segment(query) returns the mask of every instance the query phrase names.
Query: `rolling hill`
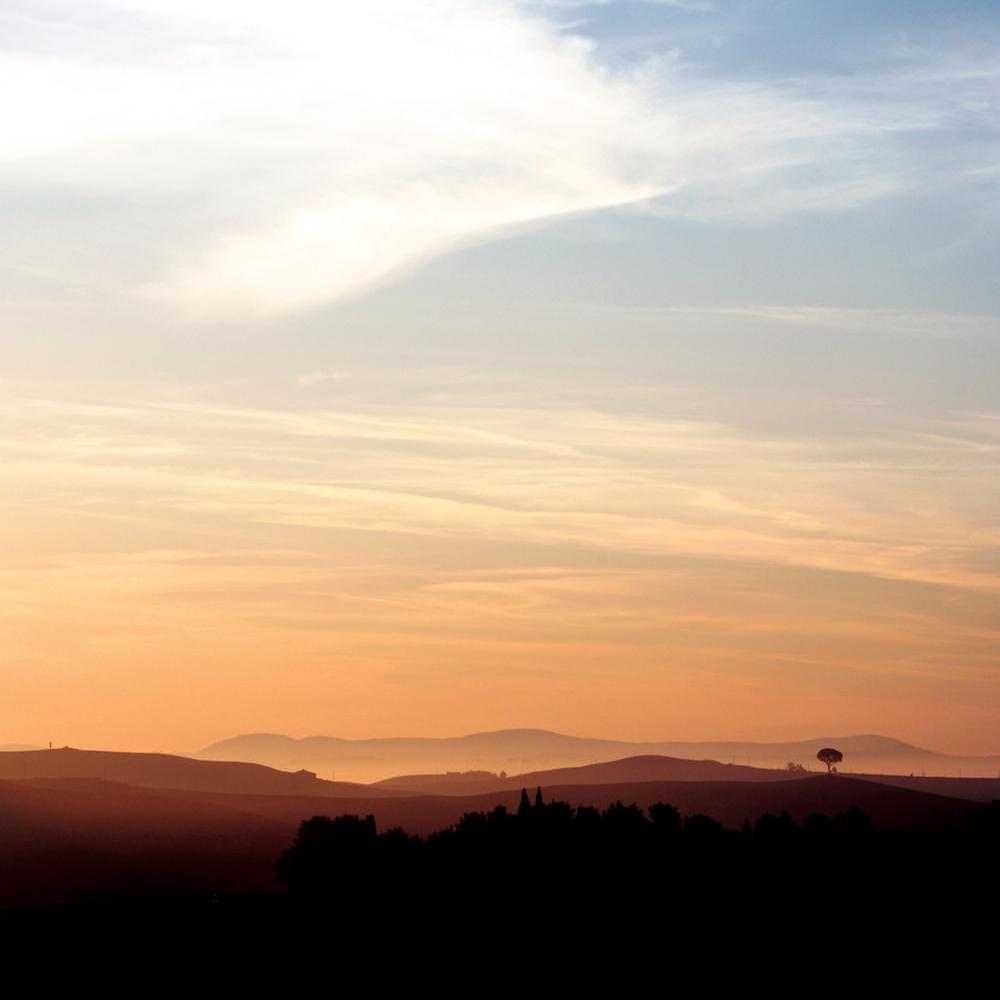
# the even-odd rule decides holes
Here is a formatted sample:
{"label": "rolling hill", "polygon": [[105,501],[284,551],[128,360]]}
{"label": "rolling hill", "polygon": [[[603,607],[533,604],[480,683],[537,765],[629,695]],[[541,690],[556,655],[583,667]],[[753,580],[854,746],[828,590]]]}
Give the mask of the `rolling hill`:
{"label": "rolling hill", "polygon": [[[903,832],[958,829],[978,807],[980,803],[841,776],[831,778],[824,775],[789,781],[755,782],[697,781],[651,781],[602,784],[541,786],[545,800],[563,800],[574,806],[587,805],[603,808],[616,802],[635,803],[644,808],[655,802],[668,802],[687,815],[703,813],[734,829],[768,812],[777,813],[784,809],[798,820],[815,811],[831,815],[857,805],[870,815],[878,830]],[[227,803],[229,807],[280,822],[294,822],[309,815],[346,813],[375,816],[380,830],[398,826],[411,833],[427,834],[455,822],[467,812],[486,811],[499,804],[516,810],[521,787],[475,795],[425,795],[342,800],[307,797],[241,796],[201,796],[206,801]]]}
{"label": "rolling hill", "polygon": [[[273,862],[290,845],[300,821],[315,815],[374,814],[380,829],[398,827],[423,836],[456,822],[467,812],[491,810],[496,804],[517,809],[520,787],[473,795],[392,795],[374,788],[344,796],[139,787],[92,778],[25,778],[0,782],[0,907],[89,899],[276,890]],[[882,831],[946,831],[961,828],[980,806],[977,802],[847,777],[809,776],[800,780],[663,780],[543,785],[544,799],[601,807],[620,801],[646,807],[655,802],[670,802],[686,815],[703,813],[734,829],[764,813],[786,810],[798,820],[815,811],[831,815],[857,804]]]}
{"label": "rolling hill", "polygon": [[801,741],[773,743],[733,742],[631,742],[581,738],[537,729],[512,729],[448,738],[388,738],[353,740],[321,736],[296,739],[278,734],[249,734],[215,743],[194,755],[203,759],[252,761],[278,768],[291,769],[304,768],[343,779],[370,782],[407,774],[479,771],[514,773],[586,765],[642,755],[654,755],[698,760],[709,759],[725,763],[771,769],[783,768],[789,760],[819,770],[814,754],[823,746],[835,746],[846,755],[841,771],[852,773],[954,775],[996,778],[1000,772],[1000,755],[977,757],[950,756],[879,735],[827,736]]}
{"label": "rolling hill", "polygon": [[[276,889],[272,863],[291,842],[300,821],[314,815],[374,814],[381,830],[397,826],[422,836],[448,826],[468,812],[493,809],[498,804],[516,810],[520,789],[478,795],[345,798],[311,795],[261,795],[141,788],[93,779],[30,779],[0,783],[0,905],[154,893],[175,894]],[[950,830],[960,828],[979,806],[973,802],[843,777],[813,777],[794,782],[655,781],[589,785],[554,785],[542,789],[545,798],[601,807],[620,801],[646,807],[655,802],[671,802],[685,815],[706,814],[733,828],[764,813],[787,809],[797,820],[815,811],[831,815],[856,805],[865,810],[882,831]]]}
{"label": "rolling hill", "polygon": [[534,771],[502,778],[487,772],[454,773],[441,775],[413,775],[396,777],[375,783],[374,787],[394,791],[436,795],[460,795],[477,794],[524,787],[612,784],[654,781],[776,781],[807,777],[809,774],[725,764],[710,760],[690,760],[654,755],[642,755],[609,762],[541,771]]}
{"label": "rolling hill", "polygon": [[0,782],[0,906],[18,906],[92,899],[278,889],[271,864],[294,834],[294,821],[272,819],[232,808],[225,803],[91,779],[29,780]]}
{"label": "rolling hill", "polygon": [[38,778],[93,778],[141,787],[198,791],[237,792],[276,795],[303,794],[345,797],[360,794],[370,797],[377,796],[379,791],[351,783],[323,781],[309,771],[286,772],[255,763],[207,761],[166,754],[111,752],[68,748],[28,751],[10,751],[0,755],[0,779],[19,780]]}
{"label": "rolling hill", "polygon": [[867,781],[957,798],[983,803],[1000,800],[1000,778],[935,777],[867,774],[858,776]]}

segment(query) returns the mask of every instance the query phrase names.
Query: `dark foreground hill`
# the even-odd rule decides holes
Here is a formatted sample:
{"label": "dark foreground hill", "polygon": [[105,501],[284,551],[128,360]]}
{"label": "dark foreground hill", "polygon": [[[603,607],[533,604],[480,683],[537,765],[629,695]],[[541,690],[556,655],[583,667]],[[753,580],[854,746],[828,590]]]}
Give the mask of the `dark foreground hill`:
{"label": "dark foreground hill", "polygon": [[220,892],[264,891],[276,888],[270,862],[286,846],[296,824],[291,821],[274,820],[231,808],[223,803],[94,780],[45,780],[0,781],[0,907],[90,899],[209,894]]}
{"label": "dark foreground hill", "polygon": [[868,774],[857,776],[871,782],[983,803],[1000,800],[1000,778],[950,777],[935,777]]}
{"label": "dark foreground hill", "polygon": [[371,798],[380,794],[378,790],[346,782],[323,781],[309,771],[285,772],[255,763],[201,760],[166,754],[112,752],[67,748],[0,753],[0,779],[67,778],[94,779],[151,788],[275,795],[303,795],[349,797],[356,794]]}
{"label": "dark foreground hill", "polygon": [[[686,815],[705,814],[733,829],[766,813],[785,811],[798,820],[814,812],[833,814],[856,805],[864,810],[880,830],[887,832],[942,831],[959,829],[980,804],[950,797],[909,790],[843,777],[814,776],[798,781],[757,782],[687,781],[661,781],[584,785],[543,785],[545,798],[556,798],[575,806],[604,808],[617,802],[634,803],[644,808],[656,802],[670,802]],[[340,799],[310,796],[277,796],[197,794],[197,800],[214,803],[292,826],[310,815],[375,815],[379,829],[399,827],[410,833],[424,836],[458,821],[465,813],[488,810],[500,804],[513,811],[520,800],[520,787],[482,794],[438,796],[428,795]]]}
{"label": "dark foreground hill", "polygon": [[[291,839],[300,822],[315,815],[375,815],[379,830],[395,827],[424,836],[458,822],[465,813],[488,811],[501,804],[515,811],[521,792],[512,790],[475,796],[348,797],[238,794],[139,788],[94,779],[0,781],[0,903],[5,906],[57,900],[145,895],[260,891],[275,888],[273,862]],[[671,803],[684,815],[706,814],[734,830],[766,813],[786,811],[797,821],[812,813],[834,815],[857,805],[882,832],[947,832],[962,829],[979,806],[972,802],[846,778],[825,776],[796,781],[764,782],[689,781],[546,787],[545,798],[563,800],[571,806],[607,807],[619,801],[646,809],[655,802]]]}
{"label": "dark foreground hill", "polygon": [[[365,814],[363,801],[141,789],[90,780],[0,781],[0,905],[0,935],[8,945],[37,944],[66,964],[69,944],[82,947],[84,965],[68,962],[75,975],[90,962],[118,964],[146,948],[144,976],[190,961],[258,975],[268,958],[287,975],[307,963],[314,981],[362,969],[364,986],[383,979],[382,965],[404,969],[412,987],[414,970],[426,969],[439,986],[450,975],[476,972],[512,952],[519,971],[557,970],[561,987],[573,969],[591,981],[603,962],[621,983],[623,971],[646,968],[661,986],[667,968],[672,983],[684,972],[717,985],[716,964],[764,963],[768,977],[801,957],[811,975],[841,939],[849,953],[889,954],[895,966],[919,934],[937,954],[949,936],[966,963],[988,954],[996,924],[979,903],[999,889],[1000,803],[987,806],[849,779],[824,777],[782,782],[650,782],[631,785],[567,786],[497,804],[497,796],[371,799],[380,819]],[[388,809],[414,827],[426,823],[429,835],[419,838],[392,829]],[[329,817],[289,820],[316,805]],[[731,819],[725,826],[696,811],[700,806]]]}
{"label": "dark foreground hill", "polygon": [[698,760],[707,759],[774,770],[792,761],[817,770],[816,751],[825,746],[835,746],[845,754],[843,770],[855,773],[954,775],[997,777],[1000,772],[1000,756],[962,757],[943,754],[880,735],[825,736],[807,740],[773,743],[737,741],[695,742],[634,742],[584,738],[536,729],[511,729],[447,738],[385,738],[356,740],[319,736],[296,739],[280,734],[247,734],[215,743],[195,755],[204,759],[253,761],[284,769],[306,768],[358,781],[376,781],[396,775],[480,770],[513,773],[586,765],[642,755],[655,755]]}

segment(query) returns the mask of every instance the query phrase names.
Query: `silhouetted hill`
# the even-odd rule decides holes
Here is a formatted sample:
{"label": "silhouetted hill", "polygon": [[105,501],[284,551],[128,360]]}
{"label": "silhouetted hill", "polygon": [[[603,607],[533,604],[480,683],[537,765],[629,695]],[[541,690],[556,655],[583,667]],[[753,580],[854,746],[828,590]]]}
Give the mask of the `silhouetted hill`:
{"label": "silhouetted hill", "polygon": [[0,779],[63,778],[95,778],[143,787],[206,791],[256,793],[273,795],[304,794],[345,797],[360,793],[369,798],[380,793],[363,785],[319,780],[312,772],[301,771],[289,773],[255,763],[207,761],[162,754],[111,752],[64,748],[38,751],[13,751],[0,755]]}
{"label": "silhouetted hill", "polygon": [[603,808],[616,801],[633,802],[645,808],[657,801],[668,802],[687,815],[702,813],[734,829],[748,819],[752,822],[761,815],[785,810],[797,821],[814,812],[832,815],[857,805],[871,817],[877,829],[884,831],[950,830],[960,828],[979,807],[978,803],[840,776],[831,777],[824,775],[799,780],[767,782],[729,782],[659,781],[605,785],[553,785],[544,791],[547,797],[565,800],[573,805],[591,805]]}
{"label": "silhouetted hill", "polygon": [[[466,813],[489,811],[499,804],[516,811],[521,791],[513,789],[472,796],[378,796],[337,798],[326,795],[268,795],[134,787],[95,779],[49,779],[0,780],[0,905],[88,898],[262,890],[274,888],[273,863],[302,820],[318,815],[374,815],[381,831],[397,826],[412,834],[426,835],[457,823]],[[889,832],[948,831],[961,829],[980,805],[968,801],[839,776],[777,781],[656,781],[587,785],[554,785],[543,788],[546,800],[562,800],[573,806],[607,807],[619,802],[647,808],[658,801],[673,804],[683,815],[705,814],[734,829],[766,813],[786,811],[798,821],[812,813],[835,815],[857,805],[870,816],[878,830]]]}
{"label": "silhouetted hill", "polygon": [[[587,805],[603,808],[618,801],[647,807],[654,802],[668,802],[687,815],[702,813],[734,828],[765,813],[786,810],[798,820],[813,812],[833,814],[857,805],[866,811],[883,831],[901,831],[951,829],[961,826],[979,803],[846,777],[822,775],[797,780],[761,781],[659,781],[541,786],[546,799],[561,799],[573,806]],[[187,799],[193,797],[283,823],[295,823],[311,815],[374,814],[381,830],[398,826],[412,834],[425,835],[458,821],[466,812],[487,811],[500,804],[514,810],[518,804],[521,785],[498,791],[471,795],[416,795],[342,799],[308,796],[219,795],[215,793],[183,794]]]}
{"label": "silhouetted hill", "polygon": [[461,795],[476,794],[509,788],[511,779],[486,771],[470,771],[466,772],[447,772],[443,774],[425,774],[403,775],[385,779],[373,783],[369,787],[381,788],[389,792],[428,795]]}
{"label": "silhouetted hill", "polygon": [[983,803],[1000,800],[1000,778],[935,777],[867,774],[857,776],[867,781]]}
{"label": "silhouetted hill", "polygon": [[466,795],[521,787],[581,785],[659,781],[771,781],[804,778],[807,774],[726,764],[708,760],[686,760],[655,755],[644,755],[603,763],[533,772],[504,777],[484,772],[402,776],[375,783],[375,787],[396,791],[400,790],[436,795]]}
{"label": "silhouetted hill", "polygon": [[815,755],[824,746],[835,746],[846,755],[841,771],[855,773],[954,775],[996,777],[1000,772],[1000,755],[981,757],[955,757],[916,747],[880,735],[830,736],[801,741],[773,743],[733,742],[632,742],[580,738],[537,729],[511,729],[450,738],[391,738],[352,740],[320,736],[296,739],[278,734],[252,734],[221,741],[195,754],[200,758],[253,761],[281,768],[307,768],[358,781],[376,781],[399,775],[481,770],[511,773],[586,765],[642,755],[656,755],[776,769],[791,761],[819,771]]}
{"label": "silhouetted hill", "polygon": [[94,780],[40,780],[0,781],[0,906],[128,896],[202,894],[220,891],[262,891],[276,888],[270,862],[287,843],[296,821],[277,821],[231,808],[226,804]]}

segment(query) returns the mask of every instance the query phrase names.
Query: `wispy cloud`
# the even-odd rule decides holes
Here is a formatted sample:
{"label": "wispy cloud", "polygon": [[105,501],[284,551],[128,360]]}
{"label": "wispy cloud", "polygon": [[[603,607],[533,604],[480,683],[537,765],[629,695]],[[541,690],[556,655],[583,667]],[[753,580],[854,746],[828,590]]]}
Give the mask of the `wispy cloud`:
{"label": "wispy cloud", "polygon": [[[973,414],[893,427],[891,414],[878,434],[751,433],[721,422],[628,415],[566,404],[499,407],[470,398],[396,406],[353,399],[348,405],[267,409],[182,399],[122,399],[104,403],[33,400],[10,394],[1,408],[6,432],[0,439],[0,490],[36,505],[97,516],[123,513],[232,531],[238,524],[283,526],[278,531],[366,530],[497,544],[517,542],[624,553],[747,560],[988,590],[999,585],[994,575],[973,569],[972,547],[1000,545],[980,497],[996,493],[989,484],[999,454],[995,426]],[[966,501],[954,493],[957,481],[968,485]]]}
{"label": "wispy cloud", "polygon": [[685,317],[712,317],[735,321],[761,322],[824,330],[832,333],[863,332],[882,336],[919,339],[953,339],[972,338],[995,339],[1000,335],[1000,316],[990,315],[920,312],[883,308],[854,308],[801,305],[767,305],[717,306],[705,305],[651,306],[620,304],[605,305],[574,303],[573,308],[615,314],[655,315]]}
{"label": "wispy cloud", "polygon": [[[604,66],[589,40],[562,30],[533,7],[499,0],[385,0],[356,6],[297,0],[285,4],[143,0],[57,0],[42,9],[17,2],[4,16],[19,45],[0,56],[0,93],[7,95],[0,149],[0,179],[19,201],[18,222],[7,231],[6,268],[13,278],[61,295],[143,295],[193,318],[245,318],[302,309],[357,294],[434,254],[505,227],[622,203],[649,201],[657,210],[709,217],[744,216],[857,204],[895,192],[912,182],[897,135],[942,127],[953,113],[941,82],[919,102],[888,78],[865,92],[712,80],[673,59],[652,59],[626,70]],[[982,80],[963,83],[969,97]]]}
{"label": "wispy cloud", "polygon": [[[400,405],[382,401],[377,376],[358,371],[342,405],[297,391],[278,408],[171,391],[70,398],[14,381],[0,384],[0,659],[8,667],[5,708],[13,721],[42,695],[72,719],[98,690],[128,691],[129,716],[185,703],[192,691],[227,708],[230,729],[266,724],[314,731],[329,726],[328,700],[363,710],[419,711],[447,726],[433,705],[446,689],[472,718],[495,726],[498,697],[515,719],[562,724],[536,708],[574,698],[569,728],[605,719],[609,697],[621,698],[631,726],[647,701],[658,704],[649,726],[684,723],[662,713],[660,702],[718,720],[722,696],[734,718],[745,719],[746,697],[757,697],[773,718],[787,717],[787,691],[816,718],[904,719],[911,706],[951,698],[963,726],[976,719],[987,747],[996,688],[998,561],[996,466],[1000,440],[995,413],[955,413],[924,423],[886,411],[878,431],[752,433],[724,420],[655,417],[549,395],[549,405],[489,401],[475,391]],[[205,719],[180,710],[160,731],[202,743]]]}

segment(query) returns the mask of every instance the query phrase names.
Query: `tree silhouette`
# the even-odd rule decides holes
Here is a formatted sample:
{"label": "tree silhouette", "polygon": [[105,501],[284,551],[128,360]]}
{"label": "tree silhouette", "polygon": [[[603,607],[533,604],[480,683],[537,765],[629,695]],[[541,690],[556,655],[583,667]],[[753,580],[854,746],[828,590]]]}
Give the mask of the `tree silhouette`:
{"label": "tree silhouette", "polygon": [[524,816],[530,813],[531,809],[531,805],[526,788],[522,788],[520,800],[517,815],[520,817]]}
{"label": "tree silhouette", "polygon": [[834,766],[843,760],[843,754],[834,748],[826,747],[818,751],[817,755],[817,759],[826,764],[828,768],[828,773],[833,773]]}
{"label": "tree silhouette", "polygon": [[655,831],[658,836],[675,836],[680,834],[682,827],[681,818],[678,810],[673,805],[662,803],[653,803],[649,808],[649,814]]}
{"label": "tree silhouette", "polygon": [[354,815],[343,815],[336,818],[316,816],[301,823],[294,844],[278,860],[276,864],[279,879],[293,889],[301,888],[317,892],[329,891],[333,885],[354,885],[360,872],[357,863],[346,869],[340,864],[340,856],[348,851],[355,860],[369,858],[378,844],[375,818],[371,814],[364,818]]}

